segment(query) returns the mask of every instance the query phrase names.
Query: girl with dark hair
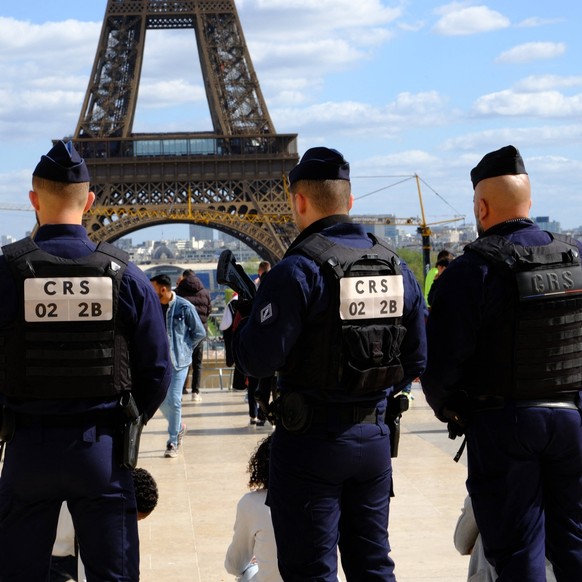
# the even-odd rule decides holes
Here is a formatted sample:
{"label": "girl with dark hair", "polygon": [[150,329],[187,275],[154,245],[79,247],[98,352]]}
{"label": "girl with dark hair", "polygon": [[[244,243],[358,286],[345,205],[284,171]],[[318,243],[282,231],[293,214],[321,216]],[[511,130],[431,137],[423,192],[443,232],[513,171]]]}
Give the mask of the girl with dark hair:
{"label": "girl with dark hair", "polygon": [[271,435],[262,440],[249,460],[248,471],[250,475],[249,484],[250,492],[245,494],[238,502],[232,542],[227,551],[225,562],[225,568],[230,574],[234,574],[239,582],[283,582],[277,567],[277,552],[269,507],[265,504],[266,500],[268,484]]}

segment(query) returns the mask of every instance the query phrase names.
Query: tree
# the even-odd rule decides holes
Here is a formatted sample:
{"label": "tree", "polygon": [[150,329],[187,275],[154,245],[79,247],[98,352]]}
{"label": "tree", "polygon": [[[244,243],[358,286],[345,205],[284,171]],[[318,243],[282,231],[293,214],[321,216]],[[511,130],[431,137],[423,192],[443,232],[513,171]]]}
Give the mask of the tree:
{"label": "tree", "polygon": [[408,248],[397,249],[397,254],[404,260],[415,276],[421,288],[424,289],[424,282],[425,276],[423,270],[423,257],[421,251]]}

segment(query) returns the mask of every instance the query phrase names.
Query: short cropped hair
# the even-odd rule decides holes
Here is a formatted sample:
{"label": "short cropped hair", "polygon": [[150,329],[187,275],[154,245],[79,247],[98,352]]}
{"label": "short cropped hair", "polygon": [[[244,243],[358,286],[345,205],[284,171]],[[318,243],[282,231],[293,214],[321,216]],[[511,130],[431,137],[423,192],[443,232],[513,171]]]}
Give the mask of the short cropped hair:
{"label": "short cropped hair", "polygon": [[166,274],[160,274],[155,276],[150,279],[150,282],[155,283],[156,283],[160,286],[162,286],[170,288],[172,287],[172,282],[170,277]]}
{"label": "short cropped hair", "polygon": [[343,213],[349,209],[349,203],[351,192],[351,185],[349,181],[345,180],[301,180],[291,185],[291,191],[294,195],[299,191],[311,200],[312,204],[319,212],[326,213]]}

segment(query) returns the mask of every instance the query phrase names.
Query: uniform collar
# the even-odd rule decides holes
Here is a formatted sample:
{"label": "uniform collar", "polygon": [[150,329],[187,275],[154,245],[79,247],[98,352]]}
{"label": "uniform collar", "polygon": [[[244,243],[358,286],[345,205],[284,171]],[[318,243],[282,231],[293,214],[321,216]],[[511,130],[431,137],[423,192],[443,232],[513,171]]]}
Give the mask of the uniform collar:
{"label": "uniform collar", "polygon": [[45,224],[47,225],[40,226],[34,236],[35,242],[50,240],[59,237],[70,237],[81,238],[87,240],[89,240],[85,227],[81,225],[69,224]]}
{"label": "uniform collar", "polygon": [[535,226],[535,224],[530,218],[515,218],[497,224],[491,227],[482,234],[480,238],[493,235],[498,235],[503,236],[525,228]]}

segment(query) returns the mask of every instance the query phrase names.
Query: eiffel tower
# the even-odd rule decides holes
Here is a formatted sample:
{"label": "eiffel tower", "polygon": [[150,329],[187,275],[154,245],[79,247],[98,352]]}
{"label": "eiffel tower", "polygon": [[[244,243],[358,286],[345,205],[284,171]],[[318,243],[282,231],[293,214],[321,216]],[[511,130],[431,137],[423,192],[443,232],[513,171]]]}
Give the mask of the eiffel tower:
{"label": "eiffel tower", "polygon": [[[97,53],[73,141],[89,165],[96,202],[84,222],[91,239],[111,241],[145,227],[172,222],[201,224],[230,234],[251,247],[263,259],[277,262],[298,232],[293,224],[285,186],[285,174],[298,162],[296,134],[277,134],[267,109],[244,37],[234,0],[108,0]],[[132,132],[147,30],[193,28],[214,132],[137,134]]]}

